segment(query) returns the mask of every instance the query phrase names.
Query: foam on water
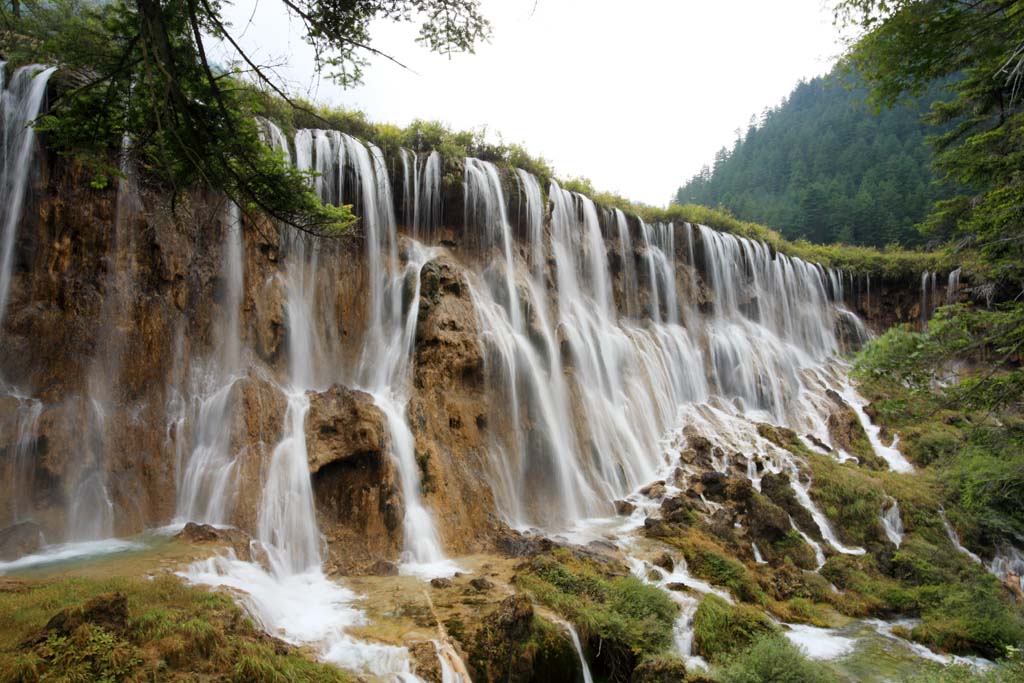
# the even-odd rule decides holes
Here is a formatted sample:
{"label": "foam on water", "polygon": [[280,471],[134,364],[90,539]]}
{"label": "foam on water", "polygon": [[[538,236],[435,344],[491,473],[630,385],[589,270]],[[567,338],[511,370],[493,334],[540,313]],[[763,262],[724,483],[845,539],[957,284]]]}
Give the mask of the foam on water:
{"label": "foam on water", "polygon": [[856,643],[856,639],[838,635],[833,629],[822,628],[801,624],[786,624],[787,629],[783,633],[790,641],[801,648],[810,659],[827,660],[837,659],[846,655],[854,650]]}

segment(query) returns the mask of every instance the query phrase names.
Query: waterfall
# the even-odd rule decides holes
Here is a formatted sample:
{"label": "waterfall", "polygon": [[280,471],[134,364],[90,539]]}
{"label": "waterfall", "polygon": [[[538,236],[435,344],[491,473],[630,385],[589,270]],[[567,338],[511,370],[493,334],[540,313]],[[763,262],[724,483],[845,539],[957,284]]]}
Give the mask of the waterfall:
{"label": "waterfall", "polygon": [[627,317],[639,317],[639,311],[638,294],[639,290],[632,245],[627,218],[621,210],[617,208],[613,210],[617,232],[619,251],[619,257],[621,264],[621,281],[624,300],[622,304],[623,312]]}
{"label": "waterfall", "polygon": [[756,564],[767,564],[762,555],[756,543],[752,542],[751,545]]}
{"label": "waterfall", "polygon": [[974,562],[980,565],[984,564],[979,556],[962,545],[958,534],[946,517],[944,509],[940,507],[939,511],[939,515],[946,531],[948,537],[956,550],[970,558]]}
{"label": "waterfall", "polygon": [[882,524],[887,537],[898,549],[901,545],[903,538],[904,529],[900,514],[898,502],[896,499],[889,497],[882,511],[881,518]]}
{"label": "waterfall", "polygon": [[3,472],[6,484],[10,523],[14,524],[31,519],[33,508],[32,493],[34,489],[34,472],[36,465],[37,450],[36,433],[43,406],[41,401],[29,397],[17,396],[18,404],[15,419],[16,428],[12,456]]}
{"label": "waterfall", "polygon": [[[234,479],[235,469],[235,454],[231,452],[231,419],[233,408],[233,388],[242,374],[240,318],[243,280],[242,226],[239,207],[229,201],[225,214],[221,276],[224,286],[220,313],[215,322],[216,353],[211,363],[197,372],[199,376],[193,383],[202,397],[198,399],[194,444],[186,460],[179,455],[177,486],[176,520],[179,524],[189,521],[212,524],[228,524],[233,508],[236,486]],[[184,427],[184,418],[178,429],[179,435]]]}
{"label": "waterfall", "polygon": [[85,430],[81,451],[69,496],[69,511],[67,523],[67,540],[71,542],[94,541],[109,538],[115,534],[115,506],[112,498],[107,470],[107,455],[115,449],[128,448],[130,444],[116,443],[110,419],[123,409],[123,398],[118,386],[129,335],[134,321],[137,265],[135,220],[141,210],[140,199],[135,169],[129,155],[130,139],[122,139],[121,178],[118,182],[111,249],[106,258],[106,272],[103,278],[103,299],[96,327],[96,349],[87,374],[87,394],[80,403]]}
{"label": "waterfall", "polygon": [[938,273],[926,270],[922,274],[920,292],[920,316],[922,327],[926,327],[935,309],[940,303],[938,291]]}
{"label": "waterfall", "polygon": [[1024,594],[1024,554],[1017,548],[1008,544],[1003,544],[999,548],[988,567],[989,571],[1006,584],[1014,580],[1022,592],[1017,595]]}
{"label": "waterfall", "polygon": [[959,301],[960,280],[962,269],[958,267],[950,272],[948,276],[946,295],[946,304],[951,305]]}
{"label": "waterfall", "polygon": [[584,653],[577,631],[570,622],[564,622],[580,663],[581,669],[583,676],[584,683],[593,683],[593,679],[587,662]]}
{"label": "waterfall", "polygon": [[41,64],[19,67],[14,73],[10,85],[3,83],[6,62],[0,61],[0,117],[3,125],[0,152],[2,159],[0,194],[0,219],[3,223],[0,235],[0,324],[3,323],[11,284],[16,234],[21,215],[35,143],[35,130],[32,125],[38,115],[49,79],[57,67],[44,68]]}
{"label": "waterfall", "polygon": [[815,554],[816,564],[816,570],[820,570],[826,563],[826,558],[820,544],[803,531],[795,524],[795,523],[791,516],[789,520],[792,529],[796,531],[801,537],[813,550]]}

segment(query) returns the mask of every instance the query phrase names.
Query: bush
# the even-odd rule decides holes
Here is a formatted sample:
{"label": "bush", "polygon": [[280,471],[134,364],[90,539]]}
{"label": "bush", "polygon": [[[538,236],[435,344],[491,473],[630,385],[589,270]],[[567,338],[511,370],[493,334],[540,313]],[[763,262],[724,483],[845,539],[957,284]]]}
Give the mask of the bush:
{"label": "bush", "polygon": [[798,648],[791,643],[783,635],[772,634],[760,638],[749,647],[738,655],[732,663],[722,670],[720,678],[723,683],[830,683],[836,680],[836,676],[827,665],[811,661],[805,658]]}
{"label": "bush", "polygon": [[720,597],[710,594],[703,599],[694,617],[694,645],[697,652],[702,656],[712,661],[721,661],[727,656],[744,648],[761,636],[775,630],[774,624],[758,609],[747,605],[731,605]]}

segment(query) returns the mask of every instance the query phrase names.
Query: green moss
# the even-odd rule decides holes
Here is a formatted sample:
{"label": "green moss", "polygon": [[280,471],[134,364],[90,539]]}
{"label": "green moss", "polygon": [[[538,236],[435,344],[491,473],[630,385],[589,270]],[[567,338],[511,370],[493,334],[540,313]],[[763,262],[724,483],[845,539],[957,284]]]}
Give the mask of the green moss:
{"label": "green moss", "polygon": [[745,565],[729,557],[728,551],[719,544],[695,528],[679,529],[676,535],[660,539],[680,549],[684,554],[689,570],[692,574],[713,584],[728,588],[734,596],[743,601],[762,604],[766,601],[764,593]]}
{"label": "green moss", "polygon": [[744,604],[731,605],[721,598],[712,594],[703,599],[694,616],[694,645],[697,653],[711,661],[719,662],[751,644],[761,635],[772,632],[775,628],[771,621],[757,608]]}
{"label": "green moss", "polygon": [[629,574],[609,570],[598,563],[576,556],[565,550],[558,550],[550,555],[534,557],[516,578],[517,585],[529,592],[540,602],[550,607],[574,624],[582,640],[595,643],[596,647],[618,651],[621,658],[638,660],[644,656],[661,653],[671,645],[673,624],[679,608],[662,590],[644,583]]}
{"label": "green moss", "polygon": [[818,454],[811,454],[807,458],[812,478],[810,493],[825,514],[834,524],[836,532],[844,542],[860,545],[883,540],[885,536],[880,520],[880,514],[888,496],[881,482],[852,463],[840,464],[829,457]]}

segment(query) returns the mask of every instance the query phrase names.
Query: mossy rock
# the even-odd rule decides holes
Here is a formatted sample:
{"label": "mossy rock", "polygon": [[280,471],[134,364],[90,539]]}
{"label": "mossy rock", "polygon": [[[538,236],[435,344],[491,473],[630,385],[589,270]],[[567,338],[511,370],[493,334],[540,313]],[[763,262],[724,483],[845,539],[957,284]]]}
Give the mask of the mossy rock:
{"label": "mossy rock", "polygon": [[679,683],[686,680],[687,672],[682,660],[674,656],[662,656],[645,659],[633,670],[629,683]]}
{"label": "mossy rock", "polygon": [[579,662],[572,644],[549,623],[536,616],[530,600],[522,595],[515,595],[505,599],[483,620],[473,636],[467,662],[474,680],[482,683],[549,682],[577,680],[581,675]]}
{"label": "mossy rock", "polygon": [[773,632],[776,628],[769,618],[760,610],[752,606],[740,604],[732,605],[716,595],[707,595],[702,601],[694,617],[694,647],[698,654],[713,662],[722,662],[730,655],[746,648],[762,635]]}

